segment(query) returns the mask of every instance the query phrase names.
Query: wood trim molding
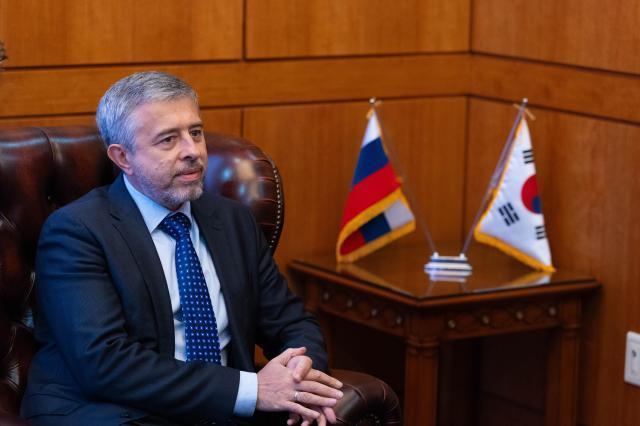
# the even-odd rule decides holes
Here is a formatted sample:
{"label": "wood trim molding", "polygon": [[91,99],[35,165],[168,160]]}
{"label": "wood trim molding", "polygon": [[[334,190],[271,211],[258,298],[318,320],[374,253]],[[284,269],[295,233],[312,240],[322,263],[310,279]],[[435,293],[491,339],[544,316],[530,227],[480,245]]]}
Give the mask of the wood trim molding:
{"label": "wood trim molding", "polygon": [[[226,107],[344,101],[364,99],[374,96],[385,98],[404,98],[465,95],[511,102],[527,97],[531,106],[594,116],[623,122],[640,123],[640,76],[481,54],[418,54],[412,55],[267,61],[243,61],[166,65],[153,67],[184,77],[199,91],[202,107]],[[0,74],[0,117],[50,116],[93,113],[100,97],[109,86],[118,79],[133,72],[145,70],[147,66],[112,66],[106,67],[57,68],[30,70],[6,70]]]}
{"label": "wood trim molding", "polygon": [[640,76],[547,63],[535,62],[527,60],[478,54],[472,54],[471,59],[471,76],[470,95],[514,102],[527,96],[530,105],[628,122],[640,123]]}
{"label": "wood trim molding", "polygon": [[[173,73],[188,80],[198,90],[202,107],[240,106],[367,99],[373,96],[390,98],[466,94],[469,86],[469,56],[465,54],[436,54],[381,57],[241,62],[201,63],[155,66],[154,69]],[[61,68],[30,70],[7,70],[0,75],[0,117],[20,117],[38,115],[79,114],[94,112],[101,95],[113,82],[131,73],[148,69],[142,66],[115,66],[109,67]]]}

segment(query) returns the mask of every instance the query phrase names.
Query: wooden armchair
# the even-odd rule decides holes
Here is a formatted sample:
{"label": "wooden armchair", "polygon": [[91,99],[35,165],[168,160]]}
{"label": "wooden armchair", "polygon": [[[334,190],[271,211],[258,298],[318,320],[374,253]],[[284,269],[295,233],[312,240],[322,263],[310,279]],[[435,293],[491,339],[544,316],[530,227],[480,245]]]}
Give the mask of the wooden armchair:
{"label": "wooden armchair", "polygon": [[[40,128],[31,127],[0,130],[0,425],[27,424],[17,417],[26,382],[30,361],[37,348],[31,329],[32,325],[35,250],[40,230],[47,216],[55,209],[79,197],[94,187],[110,183],[118,173],[105,154],[105,148],[95,127],[74,127]],[[244,139],[216,134],[206,134],[210,163],[205,180],[205,190],[238,200],[251,208],[272,249],[276,249],[284,221],[284,199],[281,179],[274,163],[257,147]],[[345,383],[345,395],[335,410],[341,424],[376,425],[400,425],[400,410],[397,396],[385,383],[369,375],[343,370],[334,370],[330,373]]]}

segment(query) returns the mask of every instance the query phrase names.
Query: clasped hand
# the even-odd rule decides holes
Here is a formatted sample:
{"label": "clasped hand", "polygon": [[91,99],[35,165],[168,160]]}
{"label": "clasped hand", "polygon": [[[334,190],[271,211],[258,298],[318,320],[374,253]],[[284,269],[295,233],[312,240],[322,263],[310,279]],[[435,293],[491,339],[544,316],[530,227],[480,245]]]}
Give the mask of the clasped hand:
{"label": "clasped hand", "polygon": [[332,408],[343,395],[340,390],[342,383],[336,379],[320,371],[313,369],[311,359],[304,355],[306,348],[300,348],[288,349],[267,363],[258,373],[258,395],[256,409],[264,411],[285,411],[290,413],[287,424],[292,425],[302,420],[302,426],[309,426],[315,421],[321,426],[325,426],[327,422],[336,423],[336,417]]}

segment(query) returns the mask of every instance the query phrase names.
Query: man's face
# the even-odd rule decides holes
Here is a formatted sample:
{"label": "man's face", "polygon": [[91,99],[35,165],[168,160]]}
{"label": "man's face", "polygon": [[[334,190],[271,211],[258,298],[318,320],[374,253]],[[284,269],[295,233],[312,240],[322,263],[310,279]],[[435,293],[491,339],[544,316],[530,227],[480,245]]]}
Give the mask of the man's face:
{"label": "man's face", "polygon": [[131,166],[127,173],[130,182],[140,191],[162,205],[172,210],[179,208],[185,201],[196,199],[202,195],[204,174],[207,164],[207,153],[202,124],[197,105],[189,98],[180,98],[175,100],[154,102],[138,106],[129,117],[133,126],[135,149],[131,152],[127,151],[127,158]]}

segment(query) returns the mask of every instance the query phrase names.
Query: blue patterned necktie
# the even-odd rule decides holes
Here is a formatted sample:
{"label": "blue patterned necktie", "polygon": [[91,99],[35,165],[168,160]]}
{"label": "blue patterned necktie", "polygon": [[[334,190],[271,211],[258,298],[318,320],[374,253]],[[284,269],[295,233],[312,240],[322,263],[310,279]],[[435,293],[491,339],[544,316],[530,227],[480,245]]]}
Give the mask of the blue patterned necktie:
{"label": "blue patterned necktie", "polygon": [[212,363],[221,364],[221,358],[217,325],[205,279],[202,268],[191,240],[189,232],[191,224],[189,218],[181,212],[165,217],[158,227],[176,241],[175,259],[183,321],[185,325],[186,361],[199,360]]}

